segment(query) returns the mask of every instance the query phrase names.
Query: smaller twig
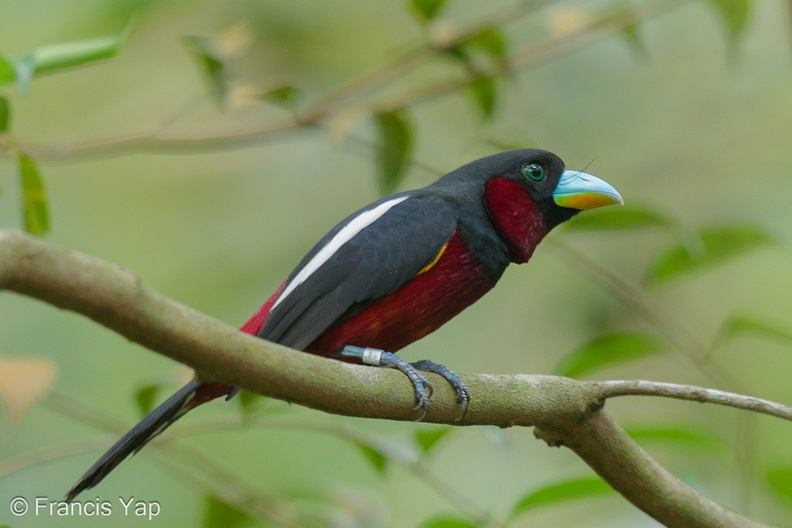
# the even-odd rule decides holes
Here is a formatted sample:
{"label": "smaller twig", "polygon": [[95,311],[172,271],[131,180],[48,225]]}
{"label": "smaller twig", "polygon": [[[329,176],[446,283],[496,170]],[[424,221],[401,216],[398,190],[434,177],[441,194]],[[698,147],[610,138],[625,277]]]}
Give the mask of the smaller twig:
{"label": "smaller twig", "polygon": [[[110,155],[140,151],[159,152],[180,152],[237,149],[258,145],[262,142],[310,127],[310,123],[289,118],[285,120],[222,131],[215,130],[191,132],[178,131],[152,130],[81,142],[43,143],[20,141],[15,143],[18,150],[42,160],[54,160],[93,156]],[[0,153],[10,149],[11,137],[0,135]]]}
{"label": "smaller twig", "polygon": [[175,475],[188,485],[203,495],[212,497],[245,513],[252,518],[260,520],[266,524],[286,528],[296,528],[303,525],[296,519],[296,513],[290,504],[290,500],[273,493],[251,485],[234,472],[213,458],[204,454],[200,451],[180,443],[170,443],[171,437],[166,437],[153,444],[157,447],[154,452],[157,464],[165,466],[171,474]]}
{"label": "smaller twig", "polygon": [[[298,526],[285,500],[271,492],[255,489],[230,470],[214,459],[186,445],[172,442],[177,435],[169,434],[155,440],[151,445],[151,454],[160,466],[165,466],[169,472],[203,495],[214,497],[237,508],[252,517],[286,528]],[[105,413],[99,409],[85,404],[61,393],[53,393],[42,401],[42,405],[51,411],[76,421],[102,430],[113,431],[112,435],[102,435],[91,440],[43,450],[0,462],[0,478],[28,468],[52,462],[73,455],[104,449],[117,437],[116,432],[123,432],[129,428],[129,424]],[[181,462],[174,460],[174,454],[182,458]]]}
{"label": "smaller twig", "polygon": [[[242,500],[232,501],[228,497],[255,497],[260,502],[265,499],[260,491],[252,492],[240,483],[236,475],[209,457],[174,440],[208,432],[217,432],[250,427],[256,428],[302,430],[334,435],[354,443],[362,444],[381,452],[413,474],[451,504],[472,518],[485,522],[487,526],[502,526],[503,522],[497,520],[483,507],[432,472],[419,460],[402,456],[377,440],[342,424],[313,423],[258,417],[242,420],[235,414],[218,420],[207,420],[183,426],[152,443],[155,448],[169,455],[180,454],[189,459],[187,463],[200,468],[203,474],[211,473],[211,482],[222,483],[221,487],[229,492],[222,495],[224,499],[236,503]],[[78,422],[106,431],[123,432],[129,428],[129,424],[105,413],[98,408],[87,405],[63,393],[54,393],[42,401],[43,406],[54,412]],[[49,462],[68,456],[107,447],[108,440],[103,436],[94,440],[35,453],[0,463],[0,477],[33,466]],[[183,477],[189,473],[178,464],[172,463],[169,468]],[[267,493],[266,501],[277,502],[277,497]]]}
{"label": "smaller twig", "polygon": [[792,421],[792,407],[768,400],[730,392],[688,385],[640,380],[609,380],[611,381],[592,382],[599,390],[604,399],[620,396],[653,396],[723,405],[768,415],[786,420]]}
{"label": "smaller twig", "polygon": [[178,431],[169,433],[168,438],[172,439],[187,437],[201,433],[227,431],[231,429],[259,428],[269,430],[277,428],[292,430],[300,430],[331,435],[341,438],[355,444],[362,444],[382,454],[390,461],[399,465],[412,474],[458,510],[471,518],[483,523],[487,526],[504,526],[503,521],[497,519],[484,507],[476,503],[472,497],[467,496],[430,470],[423,461],[417,458],[404,456],[383,442],[340,423],[320,423],[265,417],[267,416],[242,419],[235,418],[206,421],[183,426]]}
{"label": "smaller twig", "polygon": [[122,433],[129,429],[129,423],[121,420],[104,412],[100,409],[83,403],[67,394],[61,392],[53,391],[39,403],[45,408],[53,412],[66,417],[76,422],[84,424],[102,430],[115,433]]}
{"label": "smaller twig", "polygon": [[[687,0],[657,0],[646,3],[639,12],[629,5],[610,14],[604,15],[572,31],[548,38],[514,53],[507,57],[505,61],[510,71],[524,70],[550,59],[579,49],[660,14]],[[462,90],[477,79],[503,74],[501,64],[490,64],[456,77],[425,85],[405,94],[401,94],[390,100],[379,102],[368,110],[372,112],[386,112],[399,110],[406,107],[415,105]]]}
{"label": "smaller twig", "polygon": [[340,104],[353,97],[361,98],[407,72],[434,55],[457,46],[489,29],[497,28],[516,21],[524,16],[545,6],[550,0],[523,0],[489,13],[470,24],[444,36],[441,42],[432,39],[412,47],[391,61],[342,87],[313,104],[301,115],[311,121],[318,121],[333,112]]}
{"label": "smaller twig", "polygon": [[108,435],[104,435],[95,437],[89,440],[72,443],[44,449],[39,451],[27,453],[0,461],[0,481],[10,475],[23,470],[57,461],[70,456],[91,452],[104,448],[109,444],[111,440]]}
{"label": "smaller twig", "polygon": [[666,340],[682,354],[683,359],[696,368],[717,385],[742,391],[739,382],[729,373],[707,359],[708,349],[683,325],[665,311],[650,303],[643,291],[625,281],[616,274],[611,272],[581,252],[554,237],[550,237],[542,243],[547,247],[560,253],[566,263],[607,288],[623,301],[631,310],[664,336]]}
{"label": "smaller twig", "polygon": [[[160,127],[107,138],[67,143],[28,142],[0,134],[0,155],[11,150],[13,146],[37,159],[64,159],[87,156],[127,154],[133,152],[187,152],[247,148],[298,131],[313,128],[325,121],[342,108],[364,105],[366,111],[373,113],[394,111],[425,102],[463,89],[478,78],[503,74],[501,64],[495,64],[449,79],[444,79],[401,94],[392,99],[366,103],[347,101],[354,98],[365,99],[368,93],[395,76],[401,75],[437,52],[437,48],[417,47],[387,65],[314,103],[295,116],[287,119],[228,130],[170,131]],[[574,31],[553,37],[515,52],[504,60],[511,71],[523,70],[552,58],[575,50],[650,18],[687,0],[657,0],[646,3],[639,12],[629,6],[593,21]],[[445,47],[452,47],[511,15],[509,20],[542,6],[545,2],[523,3],[451,36]]]}

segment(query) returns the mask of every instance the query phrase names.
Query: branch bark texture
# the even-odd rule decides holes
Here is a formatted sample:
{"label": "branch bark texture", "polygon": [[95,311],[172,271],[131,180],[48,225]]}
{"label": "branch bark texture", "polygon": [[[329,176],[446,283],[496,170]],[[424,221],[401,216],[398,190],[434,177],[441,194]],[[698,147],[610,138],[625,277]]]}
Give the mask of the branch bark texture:
{"label": "branch bark texture", "polygon": [[[203,379],[221,381],[259,393],[331,413],[379,419],[415,420],[413,389],[399,372],[352,365],[303,353],[244,334],[226,324],[177,303],[143,286],[134,273],[89,256],[63,249],[17,231],[0,231],[0,289],[16,292],[83,315],[133,341],[195,369]],[[575,452],[624,497],[666,526],[690,528],[717,526],[751,528],[764,526],[707,499],[654,462],[602,409],[606,397],[632,394],[683,397],[683,387],[664,384],[662,390],[652,391],[650,382],[584,382],[553,376],[480,374],[462,377],[474,396],[468,412],[461,421],[452,390],[438,378],[426,422],[460,425],[535,426],[537,436],[554,446],[566,446]],[[742,396],[741,407],[784,417],[790,416],[790,408]],[[730,394],[692,387],[686,399],[730,405]]]}

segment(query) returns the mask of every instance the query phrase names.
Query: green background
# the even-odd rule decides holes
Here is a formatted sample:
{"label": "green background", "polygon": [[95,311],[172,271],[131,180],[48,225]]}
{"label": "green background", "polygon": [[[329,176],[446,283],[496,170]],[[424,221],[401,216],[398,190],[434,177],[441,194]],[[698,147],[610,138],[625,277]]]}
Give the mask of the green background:
{"label": "green background", "polygon": [[[649,265],[675,240],[663,229],[588,231],[559,228],[550,239],[572,247],[638,290],[654,312],[666,314],[705,346],[712,342],[724,321],[738,312],[790,330],[792,214],[792,60],[788,6],[779,1],[752,2],[746,28],[735,40],[707,2],[684,2],[639,26],[644,55],[616,35],[518,72],[501,82],[495,116],[485,121],[465,91],[434,99],[408,109],[416,138],[415,159],[442,172],[497,150],[491,142],[545,148],[617,187],[628,204],[649,207],[690,228],[747,223],[770,234],[776,243],[718,266],[652,287],[643,286]],[[133,270],[150,288],[238,327],[272,292],[315,241],[344,216],[380,196],[370,148],[311,129],[239,149],[117,153],[37,161],[46,183],[52,224],[48,240]],[[34,79],[23,97],[12,84],[0,88],[12,105],[14,138],[43,145],[96,140],[142,131],[191,132],[232,130],[280,119],[284,111],[261,104],[220,110],[206,94],[206,83],[181,37],[213,34],[243,22],[256,37],[239,68],[243,77],[262,86],[298,85],[310,103],[426,39],[404,3],[393,1],[157,1],[1,1],[0,52],[13,58],[41,45],[117,33],[134,14],[134,22],[118,56],[106,62]],[[547,243],[528,265],[509,269],[496,289],[445,327],[402,352],[407,360],[430,358],[463,373],[550,373],[564,355],[598,336],[623,329],[659,334],[612,290],[591,279],[563,252]],[[257,488],[295,499],[295,509],[333,514],[338,526],[416,526],[436,514],[465,515],[437,494],[427,482],[394,463],[381,476],[353,444],[335,434],[289,426],[188,434],[190,426],[237,413],[238,404],[212,403],[181,422],[183,442],[224,465]],[[0,522],[15,526],[197,526],[204,522],[204,493],[167,469],[149,447],[82,498],[158,500],[163,512],[153,521],[122,517],[120,508],[108,519],[11,517],[6,506],[13,496],[60,498],[114,437],[44,406],[35,406],[17,429],[0,420],[0,462],[96,438],[95,450],[27,467],[0,479]],[[658,461],[712,498],[766,523],[789,523],[789,503],[770,491],[764,472],[792,465],[791,424],[730,409],[657,399],[634,398],[611,401],[607,407],[623,425],[691,427],[718,438],[714,446],[646,445]],[[143,385],[165,383],[172,389],[186,376],[184,369],[82,318],[7,292],[0,296],[0,355],[50,358],[59,369],[55,391],[130,424],[140,417],[134,394]],[[432,473],[502,520],[523,495],[546,484],[592,473],[570,451],[550,450],[527,430],[455,429],[427,457]],[[784,340],[738,338],[718,350],[706,367],[692,365],[678,349],[595,372],[592,379],[642,378],[732,389],[783,402],[792,401],[790,347]],[[528,511],[509,526],[658,527],[617,495]],[[415,457],[414,433],[432,426],[338,418],[276,402],[262,405],[275,421],[315,425],[328,431],[346,426],[385,443],[402,456]],[[513,51],[543,40],[568,18],[612,7],[609,2],[559,2],[501,28]],[[0,156],[0,227],[21,227],[20,193],[14,160]],[[462,70],[451,58],[439,58],[386,86],[381,100]],[[453,0],[441,14],[451,21],[470,21],[509,3]],[[413,166],[399,189],[423,186],[437,177],[432,171]],[[364,115],[349,120],[348,134],[374,139],[374,128]],[[741,385],[717,384],[706,375],[711,367],[739,380]]]}

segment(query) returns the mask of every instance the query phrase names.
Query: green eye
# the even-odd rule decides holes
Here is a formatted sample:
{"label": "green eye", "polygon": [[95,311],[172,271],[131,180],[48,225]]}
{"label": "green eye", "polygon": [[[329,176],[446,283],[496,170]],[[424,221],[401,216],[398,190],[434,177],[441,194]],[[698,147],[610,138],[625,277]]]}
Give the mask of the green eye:
{"label": "green eye", "polygon": [[528,163],[523,166],[522,169],[523,174],[528,178],[533,181],[539,182],[545,179],[547,171],[546,167],[544,165],[537,163]]}

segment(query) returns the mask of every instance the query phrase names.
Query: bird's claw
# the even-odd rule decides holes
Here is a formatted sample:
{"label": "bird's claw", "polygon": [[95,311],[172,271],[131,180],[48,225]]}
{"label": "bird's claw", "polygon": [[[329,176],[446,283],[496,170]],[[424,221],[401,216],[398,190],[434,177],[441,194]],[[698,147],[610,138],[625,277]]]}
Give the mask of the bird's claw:
{"label": "bird's claw", "polygon": [[380,366],[393,368],[397,369],[406,375],[412,384],[414,389],[416,404],[413,408],[414,412],[419,410],[422,412],[415,421],[423,421],[428,413],[429,399],[432,395],[434,390],[428,379],[424,376],[411,364],[403,360],[394,353],[386,352],[382,352],[380,360]]}
{"label": "bird's claw", "polygon": [[360,359],[364,364],[382,367],[394,368],[405,374],[412,384],[414,389],[416,403],[412,410],[421,412],[416,421],[424,420],[428,412],[429,402],[434,390],[430,382],[419,371],[436,373],[446,379],[455,391],[457,403],[461,406],[461,414],[455,421],[461,420],[467,412],[470,400],[470,392],[457,374],[443,365],[428,360],[424,360],[413,363],[406,362],[394,353],[384,351],[376,349],[348,345],[337,351],[334,355],[342,357],[354,357]]}
{"label": "bird's claw", "polygon": [[429,360],[422,360],[411,364],[416,370],[435,373],[447,380],[454,390],[456,395],[456,400],[461,408],[461,415],[454,421],[459,421],[466,415],[471,398],[469,389],[455,372],[443,365]]}

